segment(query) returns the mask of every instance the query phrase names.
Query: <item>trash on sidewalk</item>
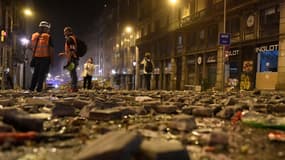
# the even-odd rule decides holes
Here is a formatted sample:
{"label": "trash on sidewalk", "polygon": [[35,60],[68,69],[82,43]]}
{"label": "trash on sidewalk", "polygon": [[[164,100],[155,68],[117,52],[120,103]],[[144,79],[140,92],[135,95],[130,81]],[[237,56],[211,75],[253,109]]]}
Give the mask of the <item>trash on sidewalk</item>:
{"label": "trash on sidewalk", "polygon": [[285,142],[285,132],[281,132],[275,131],[274,132],[270,132],[268,135],[269,140],[274,141],[276,141]]}
{"label": "trash on sidewalk", "polygon": [[242,112],[241,120],[243,123],[253,127],[260,128],[269,128],[274,129],[285,130],[285,117],[278,117],[271,115],[264,114],[252,111],[245,111],[247,112]]}

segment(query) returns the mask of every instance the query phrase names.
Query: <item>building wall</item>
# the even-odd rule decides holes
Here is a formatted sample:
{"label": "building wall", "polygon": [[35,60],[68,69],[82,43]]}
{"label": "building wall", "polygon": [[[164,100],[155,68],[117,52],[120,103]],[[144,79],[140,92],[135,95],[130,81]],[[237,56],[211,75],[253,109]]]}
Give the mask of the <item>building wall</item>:
{"label": "building wall", "polygon": [[[141,33],[141,37],[137,42],[140,54],[140,59],[142,59],[144,52],[148,51],[152,53],[152,57],[156,67],[159,67],[159,88],[164,89],[185,89],[185,85],[202,85],[202,88],[221,87],[222,78],[221,73],[225,76],[224,84],[227,85],[229,81],[233,85],[237,82],[235,88],[248,90],[256,88],[256,76],[263,72],[276,72],[276,60],[271,62],[268,67],[272,70],[260,70],[260,66],[267,62],[263,62],[266,54],[272,55],[270,51],[274,52],[278,52],[280,29],[280,9],[282,13],[279,1],[264,1],[227,0],[226,32],[231,34],[231,45],[225,47],[225,57],[223,57],[223,51],[218,42],[219,33],[223,32],[223,0],[184,1],[176,6],[164,6],[157,9],[149,10],[145,8],[156,8],[151,6],[154,1],[142,0],[139,7],[141,12],[139,19],[138,27]],[[219,64],[224,61],[225,71]],[[256,52],[261,49],[264,52]],[[278,45],[277,47],[271,47]]]}

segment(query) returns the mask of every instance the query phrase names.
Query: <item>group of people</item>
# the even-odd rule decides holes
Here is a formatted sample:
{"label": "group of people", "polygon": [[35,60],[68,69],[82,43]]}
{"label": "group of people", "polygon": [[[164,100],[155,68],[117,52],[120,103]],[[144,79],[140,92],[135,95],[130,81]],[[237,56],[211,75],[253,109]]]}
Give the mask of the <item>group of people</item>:
{"label": "group of people", "polygon": [[[29,90],[32,91],[36,90],[37,92],[41,92],[43,89],[43,85],[49,70],[50,65],[53,63],[54,45],[50,33],[51,25],[46,21],[41,21],[39,25],[39,31],[32,34],[31,43],[29,47],[32,49],[33,53],[32,60],[30,65],[35,69],[32,76],[31,84]],[[78,92],[78,85],[77,87],[78,79],[76,69],[79,64],[79,56],[77,56],[77,44],[76,37],[71,27],[68,26],[64,28],[64,35],[65,39],[64,52],[57,54],[60,56],[64,56],[67,60],[67,64],[63,67],[69,70],[71,79],[71,83],[70,92]],[[84,71],[82,72],[83,80],[83,89],[91,89],[92,76],[95,69],[95,65],[93,63],[93,59],[90,57],[84,65]],[[151,79],[151,75],[153,71],[153,64],[150,53],[146,51],[144,58],[141,63],[144,67],[144,74],[145,86],[147,90],[151,89],[150,83]],[[72,64],[72,67],[69,66]]]}
{"label": "group of people", "polygon": [[[43,85],[49,70],[50,65],[52,65],[53,61],[54,47],[50,32],[51,25],[46,21],[41,21],[39,25],[39,31],[32,34],[31,43],[29,47],[32,49],[33,53],[32,60],[30,65],[35,69],[32,76],[31,84],[29,90],[32,91],[36,90],[37,92],[41,92],[43,89]],[[76,69],[79,63],[79,58],[76,53],[77,49],[77,44],[76,37],[71,27],[67,26],[64,30],[65,41],[64,52],[58,54],[59,56],[63,56],[67,58],[67,63],[64,67],[66,70],[70,64],[73,64],[73,67],[68,69],[70,73],[71,83],[70,92],[77,92],[78,88],[77,84],[78,80]],[[84,88],[91,89],[91,85],[92,75],[95,69],[95,65],[93,63],[93,59],[90,57],[84,65],[83,78],[84,76]]]}

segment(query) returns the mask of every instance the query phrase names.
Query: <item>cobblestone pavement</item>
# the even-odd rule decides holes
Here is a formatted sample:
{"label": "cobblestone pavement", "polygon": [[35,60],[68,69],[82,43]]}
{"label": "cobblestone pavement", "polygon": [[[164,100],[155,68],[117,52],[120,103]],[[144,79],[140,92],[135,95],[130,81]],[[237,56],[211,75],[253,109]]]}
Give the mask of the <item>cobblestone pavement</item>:
{"label": "cobblestone pavement", "polygon": [[42,93],[32,93],[22,91],[10,90],[0,92],[0,141],[1,145],[0,160],[75,160],[80,159],[107,160],[210,160],[285,160],[285,121],[284,115],[285,111],[285,94],[281,92],[263,92],[257,91],[222,92],[210,91],[204,92],[180,91],[122,91],[102,90],[98,91],[92,90],[75,93],[69,93],[59,90],[53,90]]}

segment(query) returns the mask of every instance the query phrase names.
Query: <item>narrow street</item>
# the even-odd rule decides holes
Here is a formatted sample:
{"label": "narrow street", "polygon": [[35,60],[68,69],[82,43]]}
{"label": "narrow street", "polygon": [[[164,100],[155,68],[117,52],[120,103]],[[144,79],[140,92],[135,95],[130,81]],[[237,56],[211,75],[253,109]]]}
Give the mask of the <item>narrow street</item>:
{"label": "narrow street", "polygon": [[1,146],[0,159],[11,160],[52,160],[89,159],[112,160],[116,159],[127,160],[163,160],[167,159],[194,160],[280,160],[285,159],[285,131],[285,121],[284,117],[285,109],[285,93],[252,91],[228,92],[223,93],[212,91],[203,92],[185,91],[120,91],[104,90],[98,91],[92,90],[75,93],[67,93],[61,90],[53,90],[43,93],[27,93],[23,91],[10,90],[8,91],[1,91],[0,102],[1,111],[0,140]]}
{"label": "narrow street", "polygon": [[0,0],[0,160],[285,160],[285,0],[94,0],[76,1],[54,0]]}

